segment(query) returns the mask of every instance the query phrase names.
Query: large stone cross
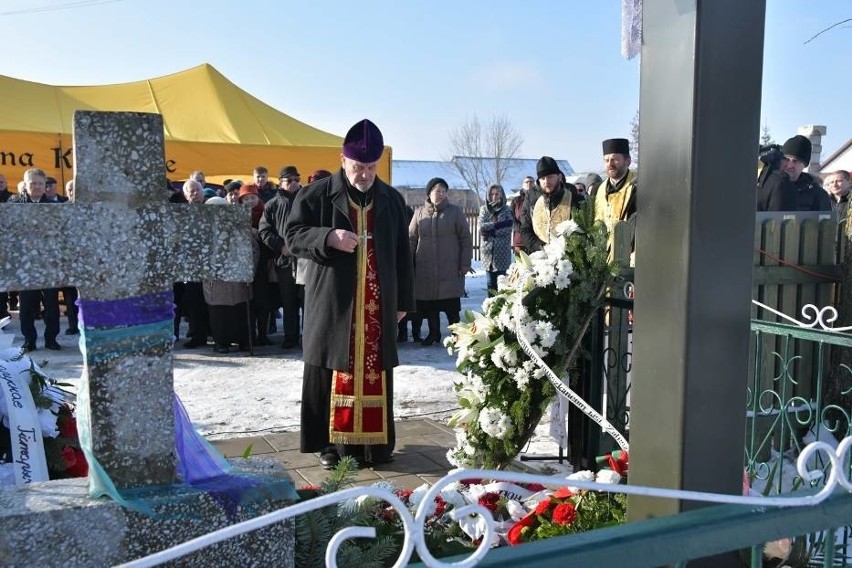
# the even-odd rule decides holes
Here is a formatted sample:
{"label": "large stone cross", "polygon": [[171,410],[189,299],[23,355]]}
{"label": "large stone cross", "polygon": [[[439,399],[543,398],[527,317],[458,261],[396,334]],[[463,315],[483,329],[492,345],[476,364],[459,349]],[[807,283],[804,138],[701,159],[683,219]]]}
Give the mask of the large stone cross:
{"label": "large stone cross", "polygon": [[172,405],[173,383],[172,348],[173,282],[206,280],[251,281],[253,272],[250,217],[243,207],[214,207],[168,203],[165,194],[165,171],[162,116],[154,114],[77,111],[74,118],[75,203],[62,206],[42,204],[1,204],[5,245],[0,248],[0,290],[76,286],[80,293],[84,365],[83,389],[88,389],[90,430],[94,456],[118,488],[171,483],[175,480],[175,429]]}

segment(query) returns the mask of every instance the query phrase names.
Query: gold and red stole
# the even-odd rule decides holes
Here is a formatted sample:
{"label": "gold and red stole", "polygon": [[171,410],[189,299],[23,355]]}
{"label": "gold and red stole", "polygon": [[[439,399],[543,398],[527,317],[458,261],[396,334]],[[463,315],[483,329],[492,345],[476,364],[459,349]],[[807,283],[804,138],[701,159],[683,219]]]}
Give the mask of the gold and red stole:
{"label": "gold and red stole", "polygon": [[354,230],[361,238],[356,251],[356,276],[349,350],[349,368],[345,370],[334,370],[332,374],[332,387],[329,440],[335,444],[374,445],[387,443],[387,402],[386,375],[382,366],[382,314],[380,298],[381,293],[377,270],[374,238],[374,210],[372,202],[363,208],[349,199],[349,208]]}

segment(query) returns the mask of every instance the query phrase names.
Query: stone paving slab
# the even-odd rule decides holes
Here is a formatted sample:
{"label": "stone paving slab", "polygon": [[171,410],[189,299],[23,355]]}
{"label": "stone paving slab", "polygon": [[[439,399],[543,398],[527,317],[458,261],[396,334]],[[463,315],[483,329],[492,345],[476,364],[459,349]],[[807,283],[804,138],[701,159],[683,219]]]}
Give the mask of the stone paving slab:
{"label": "stone paving slab", "polygon": [[[355,477],[354,486],[368,486],[380,480],[392,480],[402,488],[414,488],[425,483],[432,484],[453,468],[446,459],[446,451],[455,444],[455,436],[451,429],[436,421],[425,418],[396,422],[396,449],[393,462],[359,470]],[[251,444],[251,455],[262,455],[276,460],[284,465],[293,478],[297,487],[310,484],[319,484],[329,476],[329,472],[319,465],[319,454],[299,452],[299,431],[211,441],[212,445],[227,457],[241,457]]]}

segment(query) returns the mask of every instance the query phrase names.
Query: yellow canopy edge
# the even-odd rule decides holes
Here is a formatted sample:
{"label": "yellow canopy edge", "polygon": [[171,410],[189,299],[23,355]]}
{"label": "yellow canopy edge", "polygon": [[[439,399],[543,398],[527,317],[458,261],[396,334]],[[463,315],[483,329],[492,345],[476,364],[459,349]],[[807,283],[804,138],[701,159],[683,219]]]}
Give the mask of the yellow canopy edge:
{"label": "yellow canopy edge", "polygon": [[[77,110],[148,112],[162,114],[164,123],[167,176],[171,179],[184,179],[194,170],[201,170],[210,175],[244,172],[242,179],[250,180],[253,168],[263,165],[267,167],[274,181],[281,166],[295,165],[305,178],[315,169],[335,171],[338,167],[342,138],[304,123],[266,104],[237,86],[209,64],[203,64],[171,75],[123,84],[91,86],[56,86],[32,82],[0,75],[0,88],[4,102],[0,107],[0,172],[6,176],[11,189],[22,178],[23,172],[30,167],[39,167],[62,184],[73,177],[73,154],[71,139],[73,114]],[[378,170],[380,177],[390,183],[391,151],[387,147]]]}

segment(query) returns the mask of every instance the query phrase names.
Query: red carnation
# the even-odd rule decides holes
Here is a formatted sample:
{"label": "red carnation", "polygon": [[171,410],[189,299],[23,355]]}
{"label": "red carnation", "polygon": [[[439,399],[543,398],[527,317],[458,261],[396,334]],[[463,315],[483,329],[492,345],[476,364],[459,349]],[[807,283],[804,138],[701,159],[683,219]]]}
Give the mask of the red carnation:
{"label": "red carnation", "polygon": [[61,437],[77,440],[78,438],[78,434],[76,425],[76,421],[73,416],[60,410],[60,412],[57,418],[57,424]]}
{"label": "red carnation", "polygon": [[553,512],[553,520],[556,524],[565,525],[572,523],[577,518],[577,513],[573,504],[569,503],[561,503],[556,506]]}
{"label": "red carnation", "polygon": [[548,498],[538,503],[534,511],[535,515],[544,515],[549,509],[552,503],[551,499]]}
{"label": "red carnation", "polygon": [[74,449],[66,446],[61,449],[62,456],[67,466],[63,473],[65,477],[85,477],[88,473],[88,466],[83,453],[81,449]]}
{"label": "red carnation", "polygon": [[566,487],[560,487],[553,493],[552,497],[558,499],[565,499],[569,498],[575,494],[572,491]]}
{"label": "red carnation", "polygon": [[520,544],[525,540],[524,536],[530,532],[529,529],[535,525],[536,521],[534,514],[529,514],[512,526],[508,532],[506,537],[510,545],[516,545]]}
{"label": "red carnation", "polygon": [[434,517],[441,517],[444,512],[446,507],[446,503],[442,497],[439,495],[435,497],[436,509],[434,513]]}
{"label": "red carnation", "polygon": [[411,489],[404,489],[396,492],[396,495],[403,503],[408,504],[410,500],[410,497],[413,492]]}
{"label": "red carnation", "polygon": [[478,504],[488,509],[492,514],[496,514],[498,509],[498,504],[500,499],[500,495],[495,492],[488,492],[479,497]]}

